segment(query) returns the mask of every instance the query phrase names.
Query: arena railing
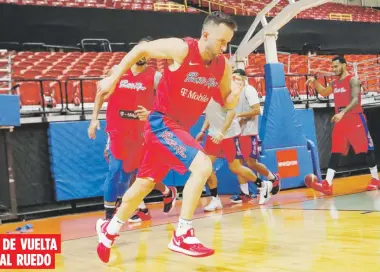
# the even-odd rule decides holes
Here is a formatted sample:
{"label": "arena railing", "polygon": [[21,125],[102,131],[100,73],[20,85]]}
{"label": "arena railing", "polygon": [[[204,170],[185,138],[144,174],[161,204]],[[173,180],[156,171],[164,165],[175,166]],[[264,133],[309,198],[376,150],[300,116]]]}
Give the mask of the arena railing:
{"label": "arena railing", "polygon": [[[12,84],[13,93],[20,94],[19,85],[18,83],[25,82],[38,82],[40,87],[39,93],[41,97],[40,100],[41,104],[32,105],[40,107],[39,112],[33,111],[22,110],[22,115],[26,116],[32,113],[33,115],[40,113],[42,116],[42,121],[47,121],[47,116],[51,114],[69,114],[71,113],[80,115],[80,120],[86,120],[86,114],[91,113],[93,109],[93,101],[89,102],[85,101],[83,82],[88,81],[98,81],[102,79],[102,77],[70,77],[64,80],[60,80],[51,78],[27,79],[20,79],[14,78]],[[309,76],[314,76],[318,78],[323,77],[323,81],[326,86],[330,76],[317,76],[313,74],[285,74],[285,78],[299,78],[303,76],[304,80],[295,87],[287,85],[294,104],[305,104],[308,109],[311,103],[326,103],[326,107],[330,107],[333,100],[329,98],[323,98],[316,93],[316,91],[307,86],[301,86],[301,83],[306,81]],[[46,96],[44,82],[57,82],[58,90],[58,95],[53,96],[58,99],[57,103],[60,107],[52,108],[46,103],[45,98]],[[79,104],[74,104],[70,99],[68,91],[68,87],[69,83],[75,81],[80,82],[76,90],[79,94]],[[253,83],[254,87],[259,87],[258,92],[263,95],[265,95],[265,83],[260,82],[258,86]],[[250,75],[249,78],[261,78],[265,81],[265,75],[262,74]],[[0,83],[7,80],[0,80]],[[293,80],[297,83],[297,79]],[[13,90],[19,90],[16,92]],[[24,92],[28,90],[23,90]]]}
{"label": "arena railing", "polygon": [[[85,81],[94,80],[98,80],[98,81],[102,79],[102,77],[70,77],[68,78],[67,78],[64,84],[65,84],[65,90],[66,106],[66,110],[70,112],[80,112],[81,116],[80,117],[81,120],[85,120],[85,112],[89,112],[93,110],[85,110],[84,104],[85,106],[83,91],[83,82]],[[68,87],[68,85],[70,81],[79,81],[80,86],[79,91],[80,89],[80,100],[81,110],[79,110],[71,109],[69,106]],[[94,98],[95,100],[95,95]]]}

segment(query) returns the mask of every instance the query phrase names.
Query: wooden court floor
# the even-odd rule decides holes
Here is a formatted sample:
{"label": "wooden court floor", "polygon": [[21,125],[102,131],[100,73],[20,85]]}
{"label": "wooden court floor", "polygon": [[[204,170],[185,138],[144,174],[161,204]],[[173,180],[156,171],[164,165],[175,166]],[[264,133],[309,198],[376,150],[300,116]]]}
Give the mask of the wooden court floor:
{"label": "wooden court floor", "polygon": [[[380,272],[380,192],[365,192],[365,188],[370,178],[368,174],[335,180],[334,197],[328,197],[305,188],[285,191],[272,198],[266,206],[260,206],[256,203],[244,204],[233,204],[229,202],[229,196],[223,196],[224,210],[205,214],[202,209],[208,202],[207,198],[202,199],[196,213],[196,218],[193,222],[198,238],[207,245],[214,247],[216,254],[210,257],[197,259],[171,252],[167,246],[177,221],[180,208],[180,200],[171,215],[164,215],[161,211],[162,207],[161,203],[149,205],[153,217],[152,221],[141,224],[132,224],[124,226],[123,230],[113,249],[110,264],[104,264],[98,259],[96,253],[97,239],[94,227],[97,219],[102,216],[103,212],[96,212],[63,216],[26,222],[33,224],[33,233],[62,233],[62,254],[57,255],[56,271],[150,271],[173,271],[177,272],[194,271],[261,271],[265,272],[284,271],[294,272],[321,271],[344,272],[351,271]],[[0,233],[4,233],[26,223],[0,224]]]}

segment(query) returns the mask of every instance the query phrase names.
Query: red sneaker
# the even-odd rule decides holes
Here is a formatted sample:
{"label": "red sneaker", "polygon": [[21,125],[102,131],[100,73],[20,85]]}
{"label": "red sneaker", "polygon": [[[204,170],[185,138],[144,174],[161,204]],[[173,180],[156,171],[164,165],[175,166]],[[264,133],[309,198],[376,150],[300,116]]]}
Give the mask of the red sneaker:
{"label": "red sneaker", "polygon": [[148,209],[140,209],[140,207],[130,219],[128,219],[128,222],[133,223],[137,223],[145,221],[147,221],[151,220],[151,216]]}
{"label": "red sneaker", "polygon": [[279,174],[277,173],[272,175],[276,176],[275,177],[275,179],[271,182],[273,183],[273,187],[271,193],[272,195],[276,195],[281,189],[281,179]]}
{"label": "red sneaker", "polygon": [[252,202],[253,198],[252,195],[247,195],[241,192],[239,195],[235,195],[230,198],[232,203],[240,204],[241,203],[247,203]]}
{"label": "red sneaker", "polygon": [[367,190],[370,191],[376,190],[380,189],[380,180],[374,179],[376,178],[371,178],[371,180],[368,186],[367,185]]}
{"label": "red sneaker", "polygon": [[214,254],[214,250],[210,248],[205,247],[194,235],[194,230],[195,229],[191,228],[184,234],[180,236],[176,236],[176,232],[174,231],[171,241],[168,246],[170,250],[187,255],[193,257],[206,257]]}
{"label": "red sneaker", "polygon": [[331,195],[333,194],[333,190],[332,185],[331,187],[327,181],[328,180],[322,180],[324,181],[317,183],[319,182],[314,182],[308,183],[310,182],[305,182],[305,185],[308,187],[327,195]]}
{"label": "red sneaker", "polygon": [[96,228],[99,240],[99,243],[97,249],[97,253],[100,260],[105,263],[108,263],[110,258],[110,254],[111,248],[115,240],[119,235],[117,234],[112,235],[108,233],[107,232],[107,227],[110,221],[107,221],[102,219],[98,219],[96,223]]}
{"label": "red sneaker", "polygon": [[163,212],[166,213],[168,213],[172,211],[175,206],[177,194],[177,190],[176,187],[172,186],[167,187],[169,188],[170,192],[168,196],[164,196],[163,199],[164,204],[164,208]]}

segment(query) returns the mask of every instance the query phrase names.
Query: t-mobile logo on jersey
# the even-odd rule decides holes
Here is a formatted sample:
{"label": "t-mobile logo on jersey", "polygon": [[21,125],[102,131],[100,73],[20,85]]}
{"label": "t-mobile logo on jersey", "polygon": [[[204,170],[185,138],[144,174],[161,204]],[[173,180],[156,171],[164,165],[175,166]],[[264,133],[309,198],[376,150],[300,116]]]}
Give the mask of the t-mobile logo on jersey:
{"label": "t-mobile logo on jersey", "polygon": [[295,149],[291,149],[289,150],[280,150],[276,152],[277,161],[278,165],[278,171],[280,176],[284,178],[294,177],[299,176],[299,167],[297,150]]}
{"label": "t-mobile logo on jersey", "polygon": [[129,80],[121,80],[119,86],[119,88],[136,89],[134,90],[138,91],[142,91],[146,90],[146,87],[140,82],[133,83],[128,81]]}
{"label": "t-mobile logo on jersey", "polygon": [[195,100],[206,103],[208,103],[210,99],[210,97],[205,94],[201,94],[191,90],[184,88],[182,88],[181,91],[181,95],[185,97],[190,99]]}
{"label": "t-mobile logo on jersey", "polygon": [[175,150],[176,154],[180,155],[181,157],[185,159],[187,158],[186,153],[186,148],[176,141],[174,138],[175,137],[172,132],[168,131],[164,131],[164,132],[159,135],[159,136],[163,138],[166,143],[172,148]]}
{"label": "t-mobile logo on jersey", "polygon": [[336,88],[334,89],[334,93],[345,93],[347,90],[343,87],[341,88]]}
{"label": "t-mobile logo on jersey", "polygon": [[188,72],[186,79],[185,78],[184,82],[191,82],[197,84],[206,86],[210,88],[211,87],[217,87],[218,85],[218,83],[215,78],[209,78],[198,76],[199,75],[198,72],[190,72],[189,74]]}

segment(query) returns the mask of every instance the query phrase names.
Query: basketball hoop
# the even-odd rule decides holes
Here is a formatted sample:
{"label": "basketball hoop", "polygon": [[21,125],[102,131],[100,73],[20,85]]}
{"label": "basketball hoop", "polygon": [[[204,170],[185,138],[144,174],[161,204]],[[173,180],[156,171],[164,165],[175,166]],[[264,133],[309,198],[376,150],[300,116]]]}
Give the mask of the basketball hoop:
{"label": "basketball hoop", "polygon": [[[245,58],[252,52],[257,49],[260,45],[264,43],[265,53],[267,63],[278,63],[277,54],[277,47],[276,42],[278,35],[278,31],[294,17],[299,13],[307,9],[324,4],[333,0],[301,0],[296,2],[293,0],[289,0],[289,4],[286,6],[268,23],[265,16],[270,10],[280,2],[280,0],[274,0],[266,5],[257,15],[255,19],[239,46],[235,53],[240,58]],[[252,35],[255,31],[260,22],[263,27],[255,36],[251,38]],[[233,57],[231,57],[230,62],[234,61]]]}

